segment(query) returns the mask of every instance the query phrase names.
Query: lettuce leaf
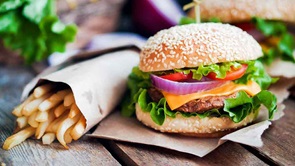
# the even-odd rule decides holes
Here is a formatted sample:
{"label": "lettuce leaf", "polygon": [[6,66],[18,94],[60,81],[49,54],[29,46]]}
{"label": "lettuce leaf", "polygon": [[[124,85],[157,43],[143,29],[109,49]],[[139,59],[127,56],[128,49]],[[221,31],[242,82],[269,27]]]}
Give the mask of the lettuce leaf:
{"label": "lettuce leaf", "polygon": [[264,55],[266,55],[263,57],[259,59],[264,63],[268,65],[270,64],[277,58],[294,63],[295,63],[295,59],[293,55],[293,51],[295,48],[295,41],[294,36],[290,33],[289,33],[285,24],[286,23],[284,23],[280,21],[266,20],[256,17],[255,16],[252,20],[258,30],[262,32],[266,37],[270,37],[274,36],[279,38],[279,41],[278,45],[272,46],[269,49],[271,50],[266,50]]}
{"label": "lettuce leaf", "polygon": [[[188,17],[182,17],[179,21],[178,25],[183,25],[196,23],[196,20],[192,18]],[[218,23],[222,21],[217,17],[212,17],[212,18],[204,22],[211,22]]]}
{"label": "lettuce leaf", "polygon": [[180,114],[185,117],[197,116],[201,118],[210,117],[214,116],[215,117],[230,117],[233,122],[238,123],[240,122],[250,114],[253,113],[257,115],[258,114],[258,110],[262,104],[268,109],[269,113],[269,119],[272,119],[274,113],[277,109],[276,104],[276,98],[271,92],[264,90],[260,92],[256,95],[250,98],[244,91],[240,91],[235,98],[226,99],[224,109],[222,110],[215,109],[207,111],[204,113],[190,113],[186,112],[172,111],[167,107],[167,103],[165,98],[162,98],[158,103],[151,101],[147,93],[147,89],[141,89],[137,102],[142,110],[150,113],[151,118],[156,124],[161,125],[163,124],[167,116],[170,117],[175,118],[176,114]]}
{"label": "lettuce leaf", "polygon": [[192,18],[188,17],[181,17],[181,19],[179,21],[178,25],[184,25],[189,24],[196,23],[196,20]]}
{"label": "lettuce leaf", "polygon": [[270,92],[266,90],[262,90],[257,94],[251,98],[251,97],[248,96],[246,92],[242,91],[238,92],[236,98],[230,98],[225,100],[224,104],[224,111],[228,113],[231,119],[236,123],[240,122],[241,121],[248,115],[254,111],[256,113],[262,103],[268,110],[269,112],[269,119],[272,119],[274,114],[277,110],[277,104],[276,106],[277,101],[275,96]]}
{"label": "lettuce leaf", "polygon": [[193,74],[193,79],[200,80],[201,80],[203,76],[207,76],[210,72],[212,72],[216,73],[216,77],[219,78],[225,78],[226,74],[226,72],[231,71],[231,67],[234,67],[232,68],[237,69],[241,67],[241,63],[237,62],[227,62],[223,63],[207,65],[204,65],[206,66],[201,65],[196,68],[186,69],[174,69],[175,72],[182,72],[185,74],[189,74],[191,71]]}
{"label": "lettuce leaf", "polygon": [[216,73],[217,78],[223,78],[226,76],[226,72],[231,70],[232,65],[234,69],[240,68],[241,64],[245,64],[249,65],[244,76],[236,80],[235,79],[235,83],[245,84],[250,80],[254,81],[259,84],[262,89],[267,89],[270,85],[270,84],[274,83],[277,79],[272,79],[267,73],[264,68],[264,67],[260,61],[245,61],[243,62],[229,62],[216,64],[208,65],[204,66],[202,65],[197,68],[187,69],[174,69],[175,72],[182,72],[185,74],[189,74],[191,71],[193,74],[193,79],[201,80],[203,76],[207,76],[210,72],[212,72]]}
{"label": "lettuce leaf", "polygon": [[133,115],[135,111],[135,103],[137,103],[138,99],[139,96],[143,89],[149,89],[147,88],[151,87],[150,74],[148,73],[142,72],[137,66],[133,68],[131,73],[128,78],[127,85],[128,90],[127,91],[125,95],[125,97],[120,105],[121,105],[121,114],[124,116],[128,116],[128,117]]}
{"label": "lettuce leaf", "polygon": [[77,29],[75,25],[66,25],[59,21],[58,17],[55,12],[55,5],[54,0],[16,0],[14,1],[4,0],[0,2],[0,35],[3,42],[6,47],[13,50],[19,50],[21,55],[23,56],[27,64],[31,64],[32,62],[39,61],[47,57],[54,52],[61,52],[65,51],[66,46],[67,42],[75,41],[74,40]]}
{"label": "lettuce leaf", "polygon": [[163,124],[167,116],[170,117],[175,118],[176,116],[176,114],[180,114],[185,117],[198,116],[201,118],[204,118],[211,115],[216,114],[217,116],[221,116],[220,112],[216,109],[211,110],[201,114],[199,113],[188,113],[176,111],[172,111],[167,107],[167,103],[165,98],[162,98],[158,103],[151,101],[151,100],[147,94],[147,90],[146,89],[142,89],[137,102],[142,110],[145,112],[149,112],[152,119],[156,124],[161,125]]}
{"label": "lettuce leaf", "polygon": [[270,48],[266,50],[263,50],[263,56],[258,59],[260,61],[267,65],[269,65],[274,61],[277,56],[278,55],[280,54],[279,50],[275,48]]}
{"label": "lettuce leaf", "polygon": [[265,70],[264,67],[261,62],[256,60],[257,61],[248,61],[244,63],[248,64],[248,67],[245,74],[240,78],[234,81],[236,83],[242,84],[246,84],[249,80],[255,81],[256,83],[260,85],[261,89],[267,89],[270,85],[278,80],[279,79],[274,79],[269,76]]}

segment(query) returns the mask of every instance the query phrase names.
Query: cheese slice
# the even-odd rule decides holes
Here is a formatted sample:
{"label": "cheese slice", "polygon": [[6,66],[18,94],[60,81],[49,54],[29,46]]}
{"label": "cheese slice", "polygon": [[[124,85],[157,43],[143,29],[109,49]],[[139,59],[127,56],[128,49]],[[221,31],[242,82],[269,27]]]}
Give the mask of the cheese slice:
{"label": "cheese slice", "polygon": [[253,96],[260,92],[261,90],[260,86],[255,82],[253,81],[249,81],[246,85],[244,84],[235,84],[235,83],[231,81],[219,87],[212,89],[206,91],[189,94],[183,95],[177,95],[173,94],[163,91],[161,91],[167,101],[168,104],[171,110],[173,110],[179,107],[192,100],[198,99],[211,96],[224,96],[232,94],[239,91],[244,90],[248,95]]}

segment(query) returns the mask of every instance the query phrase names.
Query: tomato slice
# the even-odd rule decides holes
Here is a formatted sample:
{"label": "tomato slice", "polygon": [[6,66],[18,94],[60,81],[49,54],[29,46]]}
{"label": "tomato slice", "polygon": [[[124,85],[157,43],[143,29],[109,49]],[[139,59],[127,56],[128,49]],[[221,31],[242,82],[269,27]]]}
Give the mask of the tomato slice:
{"label": "tomato slice", "polygon": [[161,76],[159,77],[173,81],[181,81],[189,79],[192,79],[192,73],[186,74],[179,72],[181,73],[175,73]]}
{"label": "tomato slice", "polygon": [[222,79],[220,78],[216,78],[216,73],[212,72],[210,72],[207,76],[207,77],[212,79],[215,80],[235,80],[242,77],[245,73],[247,69],[248,65],[246,64],[242,64],[242,65],[239,69],[235,69],[232,67],[230,72],[229,70],[226,74],[226,77]]}

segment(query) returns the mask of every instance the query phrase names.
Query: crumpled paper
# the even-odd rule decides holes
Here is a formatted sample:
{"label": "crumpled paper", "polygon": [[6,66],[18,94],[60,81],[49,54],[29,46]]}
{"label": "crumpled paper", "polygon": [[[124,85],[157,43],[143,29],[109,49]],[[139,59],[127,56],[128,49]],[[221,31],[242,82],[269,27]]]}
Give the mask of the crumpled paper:
{"label": "crumpled paper", "polygon": [[[121,116],[119,111],[114,112],[103,120],[92,134],[88,134],[88,136],[107,139],[143,144],[157,146],[161,147],[191,154],[201,157],[206,155],[214,150],[223,143],[229,140],[235,142],[240,143],[251,146],[260,147],[263,145],[261,138],[262,133],[268,128],[271,123],[268,119],[267,111],[263,106],[258,117],[253,124],[248,126],[226,135],[221,138],[198,138],[185,136],[174,134],[161,133],[145,126],[141,123],[135,118],[129,117],[125,117]],[[282,111],[285,106],[280,103],[278,110],[279,110],[275,115],[275,120],[279,119],[283,115]]]}
{"label": "crumpled paper", "polygon": [[[278,77],[293,78],[295,77],[295,64],[291,62],[285,61],[280,60],[282,59],[277,59],[273,62],[272,62],[270,66],[265,66],[265,68],[268,74],[274,77]],[[294,59],[295,57],[295,50],[293,53]]]}
{"label": "crumpled paper", "polygon": [[25,88],[22,95],[23,100],[36,86],[44,81],[49,81],[55,83],[64,83],[68,85],[73,92],[76,104],[85,118],[86,120],[86,132],[99,122],[111,112],[119,102],[126,88],[127,82],[127,78],[133,67],[137,65],[139,61],[139,53],[135,51],[127,50],[123,51],[119,51],[102,55],[89,60],[88,60],[65,67],[67,63],[51,67],[47,69],[31,81]]}

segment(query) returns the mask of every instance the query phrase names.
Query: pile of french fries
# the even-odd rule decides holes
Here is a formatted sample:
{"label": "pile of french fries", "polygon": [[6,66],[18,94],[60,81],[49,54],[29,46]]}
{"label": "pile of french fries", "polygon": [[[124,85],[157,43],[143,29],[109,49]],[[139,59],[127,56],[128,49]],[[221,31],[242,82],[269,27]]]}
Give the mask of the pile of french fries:
{"label": "pile of french fries", "polygon": [[58,90],[57,86],[53,83],[49,83],[36,87],[31,95],[22,103],[15,108],[12,113],[17,117],[16,122],[17,122],[16,133],[12,135],[6,139],[3,145],[3,149],[8,150],[24,141],[28,138],[34,136],[38,139],[42,139],[42,144],[51,144],[56,138],[67,150],[68,148],[67,143],[69,143],[73,140],[79,139],[83,134],[85,130],[86,126],[86,121],[84,117],[77,106],[72,92],[69,88]]}

